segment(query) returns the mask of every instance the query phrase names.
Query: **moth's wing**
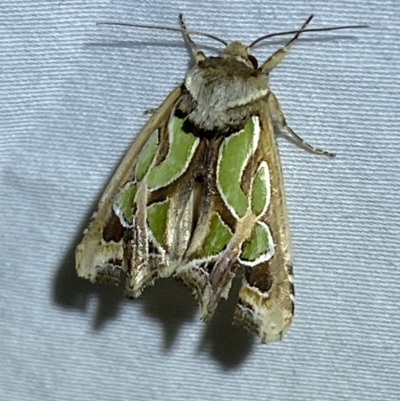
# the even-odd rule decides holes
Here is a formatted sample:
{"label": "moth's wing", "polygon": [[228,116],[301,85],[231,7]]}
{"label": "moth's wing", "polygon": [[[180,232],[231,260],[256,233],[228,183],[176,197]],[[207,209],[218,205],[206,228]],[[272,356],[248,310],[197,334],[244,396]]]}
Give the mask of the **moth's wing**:
{"label": "moth's wing", "polygon": [[161,127],[169,117],[172,109],[181,95],[181,87],[176,87],[169,95],[145,125],[129,149],[113,176],[100,200],[97,210],[94,214],[88,227],[84,232],[82,240],[76,249],[76,268],[78,276],[88,279],[93,282],[105,280],[118,284],[121,272],[126,272],[132,256],[129,245],[125,244],[131,240],[129,230],[121,224],[120,217],[116,215],[113,206],[116,197],[123,186],[132,180],[138,155],[153,133]]}
{"label": "moth's wing", "polygon": [[266,99],[259,115],[250,119],[243,130],[214,143],[216,150],[209,149],[210,160],[207,164],[207,173],[197,222],[186,257],[175,273],[175,277],[192,289],[200,305],[203,318],[207,319],[212,316],[221,298],[227,298],[232,280],[239,271],[243,271],[243,281],[234,318],[235,322],[256,333],[264,343],[280,339],[289,326],[293,315],[293,304],[292,266],[290,250],[290,238],[279,155]]}
{"label": "moth's wing", "polygon": [[175,277],[192,289],[200,305],[204,319],[211,318],[221,298],[227,298],[232,281],[237,272],[245,268],[252,268],[272,258],[274,253],[272,237],[269,226],[263,221],[271,196],[268,162],[264,158],[262,134],[259,116],[254,116],[246,122],[244,128],[228,136],[208,142],[206,169],[203,179],[203,193],[195,229],[185,258],[176,273]]}
{"label": "moth's wing", "polygon": [[234,316],[234,323],[242,325],[259,336],[263,342],[269,342],[280,340],[291,324],[294,312],[294,300],[293,269],[291,251],[291,242],[280,158],[272,123],[270,111],[274,110],[276,105],[269,103],[274,101],[274,97],[267,97],[267,101],[260,114],[261,136],[260,134],[262,157],[267,162],[269,169],[271,195],[270,202],[265,214],[259,220],[269,226],[274,245],[274,256],[269,260],[252,267],[244,266],[244,275],[238,303]]}

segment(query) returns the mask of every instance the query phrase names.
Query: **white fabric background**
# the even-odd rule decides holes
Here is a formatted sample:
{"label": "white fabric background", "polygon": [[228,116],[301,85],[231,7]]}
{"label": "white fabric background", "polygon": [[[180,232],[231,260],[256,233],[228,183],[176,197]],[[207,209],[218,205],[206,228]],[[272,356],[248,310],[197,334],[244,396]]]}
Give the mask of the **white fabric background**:
{"label": "white fabric background", "polygon": [[[400,1],[290,0],[219,1],[157,0],[144,4],[127,0],[5,1],[0,4],[0,322],[0,400],[174,400],[241,400],[398,400],[400,392],[399,312],[400,134],[400,79]],[[235,302],[224,302],[210,325],[199,322],[196,305],[190,294],[172,280],[161,280],[137,301],[124,301],[121,290],[77,280],[74,269],[74,249],[112,172],[145,120],[144,110],[157,106],[184,75],[190,58],[179,33],[115,27],[96,27],[97,20],[119,20],[177,26],[177,12],[184,12],[189,27],[247,43],[265,33],[297,28],[311,12],[316,14],[312,27],[367,23],[371,29],[306,35],[270,78],[291,126],[312,143],[338,153],[335,161],[308,153],[282,138],[280,142],[294,246],[297,309],[293,326],[282,342],[264,346],[244,330],[229,325]],[[283,42],[277,39],[256,49],[256,57],[264,59]],[[219,47],[218,43],[196,36],[198,44]]]}

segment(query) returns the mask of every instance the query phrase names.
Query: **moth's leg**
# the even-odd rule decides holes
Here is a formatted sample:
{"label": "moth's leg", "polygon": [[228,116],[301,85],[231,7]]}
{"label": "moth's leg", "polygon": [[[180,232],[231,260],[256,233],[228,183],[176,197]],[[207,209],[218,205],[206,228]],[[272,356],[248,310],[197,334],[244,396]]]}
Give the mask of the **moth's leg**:
{"label": "moth's leg", "polygon": [[312,14],[305,22],[296,34],[282,47],[275,52],[265,61],[261,67],[262,72],[268,72],[274,68],[282,61],[289,51],[293,44],[297,41],[301,34],[306,28],[313,18]]}
{"label": "moth's leg", "polygon": [[337,154],[326,151],[321,148],[313,146],[307,142],[299,135],[293,131],[287,123],[278,100],[275,95],[271,92],[269,92],[267,102],[267,106],[273,122],[273,125],[281,130],[286,132],[292,136],[295,141],[310,152],[331,157],[335,157]]}
{"label": "moth's leg", "polygon": [[158,111],[158,108],[148,108],[150,109],[147,109],[142,113],[147,116],[149,115],[152,116]]}

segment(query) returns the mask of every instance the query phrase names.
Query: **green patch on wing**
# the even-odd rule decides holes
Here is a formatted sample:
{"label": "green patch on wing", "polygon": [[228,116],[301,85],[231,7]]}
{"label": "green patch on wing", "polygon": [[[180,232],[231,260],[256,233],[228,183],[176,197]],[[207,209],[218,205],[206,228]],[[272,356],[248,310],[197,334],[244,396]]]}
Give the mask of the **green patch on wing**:
{"label": "green patch on wing", "polygon": [[168,212],[170,204],[169,198],[161,202],[152,204],[148,207],[147,216],[149,227],[153,234],[155,239],[157,240],[159,244],[163,244],[164,236],[167,228],[168,220]]}
{"label": "green patch on wing", "polygon": [[151,165],[152,164],[158,148],[158,133],[156,130],[150,137],[145,144],[139,154],[137,160],[136,169],[135,173],[137,181],[140,182],[148,171]]}
{"label": "green patch on wing", "polygon": [[199,142],[199,138],[182,130],[184,119],[174,116],[168,127],[169,143],[169,150],[164,160],[159,164],[153,167],[148,174],[147,180],[147,184],[150,189],[154,189],[163,188],[178,178],[184,173],[192,158]]}
{"label": "green patch on wing", "polygon": [[239,218],[243,217],[247,211],[249,206],[249,201],[248,196],[243,192],[241,184],[243,168],[250,155],[253,153],[254,129],[254,124],[252,119],[250,118],[243,129],[237,133],[231,135],[223,142],[220,154],[217,178],[222,197],[229,208],[234,211]]}
{"label": "green patch on wing", "polygon": [[205,239],[203,246],[203,256],[208,256],[215,255],[221,251],[227,245],[229,241],[232,237],[232,233],[230,229],[222,220],[219,214],[214,214],[211,219],[210,224],[208,235]]}
{"label": "green patch on wing", "polygon": [[259,223],[257,223],[253,229],[251,236],[249,240],[244,242],[242,246],[242,250],[240,258],[247,261],[253,261],[265,254],[267,254],[272,244],[269,243],[270,234],[267,226]]}
{"label": "green patch on wing", "polygon": [[269,202],[269,198],[268,194],[269,188],[269,178],[267,172],[268,167],[266,163],[263,163],[258,170],[254,177],[251,195],[251,207],[253,212],[258,216],[262,214],[266,210],[267,206],[267,202]]}
{"label": "green patch on wing", "polygon": [[136,183],[132,182],[128,182],[120,191],[117,196],[114,202],[114,211],[119,218],[124,220],[127,225],[133,225],[133,217],[136,211],[134,201],[137,190]]}

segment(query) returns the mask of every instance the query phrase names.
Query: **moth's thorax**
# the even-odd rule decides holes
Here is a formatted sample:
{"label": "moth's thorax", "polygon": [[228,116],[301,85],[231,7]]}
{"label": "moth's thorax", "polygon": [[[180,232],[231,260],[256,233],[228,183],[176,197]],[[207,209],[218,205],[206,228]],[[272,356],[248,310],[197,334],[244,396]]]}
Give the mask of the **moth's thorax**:
{"label": "moth's thorax", "polygon": [[247,119],[256,113],[259,106],[258,102],[269,93],[269,75],[257,68],[256,60],[250,53],[248,47],[238,42],[232,42],[222,51],[218,57],[206,57],[189,70],[185,78],[183,94],[178,104],[178,110],[188,115],[188,119],[197,129],[219,133],[225,133],[242,127]]}

